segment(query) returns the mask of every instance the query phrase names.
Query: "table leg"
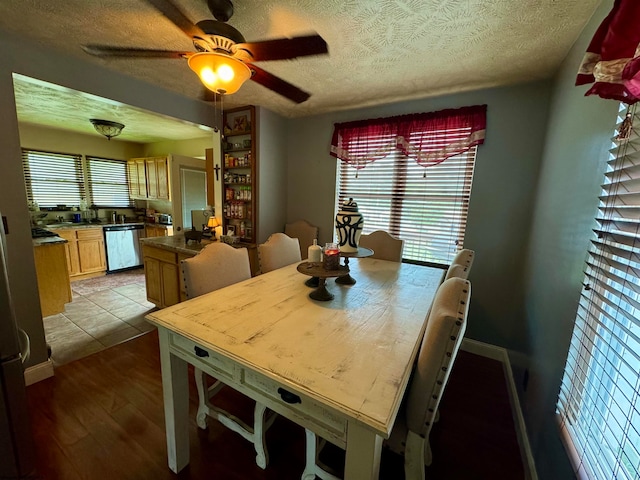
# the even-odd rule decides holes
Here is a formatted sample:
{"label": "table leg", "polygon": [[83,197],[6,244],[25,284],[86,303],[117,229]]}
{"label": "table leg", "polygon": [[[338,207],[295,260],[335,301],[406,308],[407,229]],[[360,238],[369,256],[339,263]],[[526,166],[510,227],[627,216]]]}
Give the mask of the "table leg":
{"label": "table leg", "polygon": [[169,468],[176,473],[180,472],[189,462],[189,421],[188,417],[189,411],[188,371],[187,362],[171,354],[169,350],[169,332],[163,328],[158,328],[162,377],[162,383],[164,404],[168,462]]}
{"label": "table leg", "polygon": [[344,480],[377,480],[379,477],[379,471],[383,438],[372,431],[354,422],[349,422],[347,436],[347,442]]}

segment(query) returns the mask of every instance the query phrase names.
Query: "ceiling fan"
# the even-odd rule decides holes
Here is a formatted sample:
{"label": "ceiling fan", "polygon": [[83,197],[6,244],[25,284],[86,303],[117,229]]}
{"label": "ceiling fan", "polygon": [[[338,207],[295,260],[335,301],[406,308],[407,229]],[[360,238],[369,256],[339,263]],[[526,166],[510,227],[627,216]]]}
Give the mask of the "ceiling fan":
{"label": "ceiling fan", "polygon": [[91,44],[81,46],[86,53],[101,57],[134,57],[187,59],[190,67],[199,75],[203,83],[209,90],[219,94],[231,94],[238,90],[244,81],[249,79],[275,92],[296,103],[302,103],[309,98],[310,94],[274,75],[256,66],[251,62],[291,59],[303,56],[319,55],[328,53],[327,45],[320,35],[312,35],[289,38],[282,38],[253,42],[246,42],[243,36],[237,29],[226,23],[233,14],[233,3],[229,0],[207,0],[208,7],[216,20],[203,20],[193,24],[183,12],[169,0],[146,0],[192,39],[196,52],[132,48]]}

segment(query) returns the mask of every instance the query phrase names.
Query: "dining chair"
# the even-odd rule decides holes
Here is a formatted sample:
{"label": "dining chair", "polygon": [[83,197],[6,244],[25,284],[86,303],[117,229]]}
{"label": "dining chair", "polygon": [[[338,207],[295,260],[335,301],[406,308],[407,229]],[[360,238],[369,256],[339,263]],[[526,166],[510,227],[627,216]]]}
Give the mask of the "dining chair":
{"label": "dining chair", "polygon": [[446,280],[452,277],[459,277],[467,280],[475,255],[475,251],[468,249],[462,249],[454,258],[445,275],[445,280]]}
{"label": "dining chair", "polygon": [[[443,282],[436,293],[428,318],[417,361],[408,387],[389,439],[385,442],[385,446],[391,450],[404,456],[405,479],[410,480],[425,480],[425,466],[431,465],[432,457],[429,436],[433,425],[437,419],[439,405],[466,329],[468,310],[471,291],[470,281],[458,277],[454,277]],[[301,480],[312,480],[317,476],[324,480],[339,480],[339,477],[328,471],[318,462],[318,437],[311,431],[306,428],[306,465]]]}
{"label": "dining chair", "polygon": [[301,259],[306,259],[308,255],[308,247],[312,245],[314,240],[317,240],[318,236],[318,228],[305,220],[298,220],[291,223],[286,223],[284,233],[292,238],[296,238],[299,240],[299,244]]}
{"label": "dining chair", "polygon": [[266,273],[270,271],[275,270],[284,266],[301,261],[300,246],[298,238],[292,238],[283,233],[274,233],[268,238],[266,242],[258,246],[258,254],[261,273]]}
{"label": "dining chair", "polygon": [[[181,266],[187,298],[190,299],[247,279],[251,278],[250,266],[247,248],[236,248],[221,242],[208,244],[195,256],[181,261]],[[266,406],[256,402],[254,409],[253,426],[249,425],[230,413],[216,406],[212,402],[213,397],[226,385],[217,379],[212,385],[208,387],[205,373],[194,365],[194,373],[199,403],[195,421],[200,429],[207,429],[206,416],[212,417],[231,430],[239,434],[254,445],[257,465],[264,469],[268,463],[268,453],[265,443],[265,434],[275,419],[276,415],[273,411],[266,412]]]}
{"label": "dining chair", "polygon": [[371,249],[374,252],[371,258],[375,258],[398,262],[402,262],[402,257],[404,241],[382,230],[378,230],[366,235],[362,234],[359,241],[359,246]]}

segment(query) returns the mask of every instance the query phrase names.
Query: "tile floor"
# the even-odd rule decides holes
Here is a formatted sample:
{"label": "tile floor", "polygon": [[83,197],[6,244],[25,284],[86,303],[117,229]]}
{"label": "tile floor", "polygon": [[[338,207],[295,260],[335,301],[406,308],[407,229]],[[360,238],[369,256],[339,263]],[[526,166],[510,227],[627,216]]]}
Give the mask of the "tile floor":
{"label": "tile floor", "polygon": [[[103,277],[105,286],[102,290],[96,283],[96,279],[82,280],[71,284],[73,295],[72,303],[67,304],[63,313],[44,318],[45,337],[51,349],[51,358],[55,365],[61,365],[82,358],[153,330],[155,327],[144,320],[146,314],[156,308],[154,304],[147,302],[143,274],[133,275],[129,274],[113,274]],[[91,289],[82,288],[83,282],[91,282]],[[121,285],[113,286],[117,277],[122,279]]]}

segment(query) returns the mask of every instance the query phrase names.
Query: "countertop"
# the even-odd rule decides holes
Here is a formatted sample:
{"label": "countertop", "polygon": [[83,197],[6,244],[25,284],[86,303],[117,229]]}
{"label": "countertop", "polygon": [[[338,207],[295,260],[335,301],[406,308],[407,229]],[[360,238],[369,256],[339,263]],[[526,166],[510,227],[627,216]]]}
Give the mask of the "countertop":
{"label": "countertop", "polygon": [[210,240],[203,238],[200,243],[191,241],[187,244],[183,233],[171,236],[157,237],[144,238],[140,240],[142,244],[152,247],[160,248],[171,251],[194,256],[201,251],[206,245],[214,243]]}
{"label": "countertop", "polygon": [[49,237],[32,238],[33,246],[36,247],[55,244],[63,243],[67,243],[67,240],[57,236],[53,236]]}
{"label": "countertop", "polygon": [[49,230],[55,231],[56,230],[62,229],[95,228],[100,228],[108,226],[129,225],[140,225],[144,226],[146,224],[143,222],[136,222],[114,223],[73,223],[70,222],[66,223],[62,223],[46,225],[40,225],[39,227]]}

